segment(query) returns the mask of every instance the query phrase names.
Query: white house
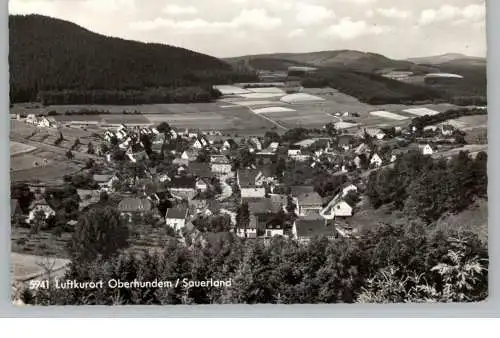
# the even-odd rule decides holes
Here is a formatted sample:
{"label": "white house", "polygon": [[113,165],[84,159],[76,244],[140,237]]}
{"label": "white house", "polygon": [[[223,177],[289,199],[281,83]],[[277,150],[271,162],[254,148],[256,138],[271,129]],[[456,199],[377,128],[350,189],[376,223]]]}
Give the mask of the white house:
{"label": "white house", "polygon": [[43,117],[38,123],[38,127],[45,128],[55,127],[56,125],[56,121],[52,118],[48,119],[50,118]]}
{"label": "white house", "polygon": [[292,158],[301,154],[301,150],[299,149],[289,149],[288,152],[288,157],[292,157]]}
{"label": "white house", "polygon": [[335,217],[348,217],[352,216],[353,212],[353,208],[346,202],[342,200],[341,200],[335,204],[332,209],[332,211]]}
{"label": "white house", "polygon": [[28,114],[25,122],[31,124],[36,124],[38,123],[38,119],[35,114]]}
{"label": "white house", "polygon": [[195,187],[196,189],[203,192],[207,190],[208,189],[208,185],[207,184],[203,179],[199,178],[196,180]]}
{"label": "white house", "polygon": [[202,149],[203,147],[203,145],[199,139],[195,139],[197,140],[193,143],[192,147],[196,149]]}
{"label": "white house", "polygon": [[425,146],[421,147],[422,154],[425,155],[430,155],[434,154],[434,151],[431,145],[427,144]]}
{"label": "white house", "polygon": [[166,216],[165,215],[166,224],[176,230],[179,230],[185,227],[187,217],[188,209],[184,207],[174,207],[176,208],[171,208],[167,209]]}
{"label": "white house", "polygon": [[273,152],[276,152],[279,146],[279,143],[277,142],[273,142],[271,143],[270,144],[268,148]]}
{"label": "white house", "polygon": [[45,199],[41,199],[36,201],[33,201],[29,208],[30,209],[29,214],[26,220],[27,223],[29,223],[35,219],[37,213],[42,212],[43,212],[44,216],[45,220],[46,219],[52,216],[55,216],[55,212],[50,206]]}
{"label": "white house", "polygon": [[383,166],[382,165],[383,162],[381,158],[378,154],[374,154],[370,160],[370,165],[377,167]]}

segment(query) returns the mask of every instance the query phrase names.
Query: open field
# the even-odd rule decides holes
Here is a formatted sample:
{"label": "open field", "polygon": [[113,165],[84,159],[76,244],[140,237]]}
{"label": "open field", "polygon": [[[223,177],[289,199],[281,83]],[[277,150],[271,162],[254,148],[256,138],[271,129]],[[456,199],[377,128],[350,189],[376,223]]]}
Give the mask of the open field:
{"label": "open field", "polygon": [[71,175],[76,173],[80,171],[81,167],[69,161],[63,162],[58,161],[51,164],[46,165],[39,167],[35,167],[11,172],[11,182],[30,181],[37,180],[42,181],[51,181],[61,179],[66,175]]}
{"label": "open field", "polygon": [[272,128],[273,124],[265,119],[258,116],[250,112],[248,108],[237,107],[233,108],[221,109],[216,112],[208,112],[193,114],[166,114],[162,115],[158,114],[144,114],[145,117],[152,123],[156,125],[162,122],[166,122],[175,127],[180,128],[189,128],[207,130],[212,130],[216,129],[225,130],[232,130],[253,129]]}
{"label": "open field", "polygon": [[10,135],[14,134],[18,136],[23,138],[28,137],[33,134],[36,130],[34,126],[27,124],[21,121],[14,120],[10,120]]}
{"label": "open field", "polygon": [[393,113],[386,111],[374,111],[369,113],[371,114],[371,115],[384,118],[395,120],[405,120],[409,118],[409,117]]}
{"label": "open field", "polygon": [[128,124],[126,123],[135,124],[146,124],[151,122],[148,119],[142,115],[138,114],[124,114],[122,115],[105,115],[102,117],[103,123],[116,124],[121,123]]}
{"label": "open field", "polygon": [[17,142],[10,141],[10,155],[13,156],[24,154],[31,152],[37,149],[36,147],[27,145]]}
{"label": "open field", "polygon": [[53,161],[50,159],[45,157],[35,156],[27,154],[21,156],[11,157],[11,171],[14,172],[44,167],[44,166],[51,165]]}
{"label": "open field", "polygon": [[56,258],[11,252],[11,275],[13,280],[18,281],[24,281],[40,277],[46,273],[46,266],[50,267],[54,271],[58,271],[65,268],[70,262],[68,259]]}

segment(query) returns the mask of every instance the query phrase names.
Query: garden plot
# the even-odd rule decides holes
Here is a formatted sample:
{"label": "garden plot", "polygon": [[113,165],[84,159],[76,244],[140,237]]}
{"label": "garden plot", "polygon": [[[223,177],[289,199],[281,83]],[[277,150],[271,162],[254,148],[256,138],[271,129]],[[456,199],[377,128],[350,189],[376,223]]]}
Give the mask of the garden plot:
{"label": "garden plot", "polygon": [[411,108],[403,110],[403,112],[418,116],[424,116],[426,115],[431,116],[439,114],[439,111],[423,107],[419,107],[421,108]]}
{"label": "garden plot", "polygon": [[358,124],[349,122],[345,122],[341,121],[334,124],[335,128],[338,129],[347,129],[352,128],[358,126]]}
{"label": "garden plot", "polygon": [[406,116],[396,114],[391,112],[385,111],[374,111],[369,113],[374,116],[390,119],[393,120],[405,120],[409,118]]}

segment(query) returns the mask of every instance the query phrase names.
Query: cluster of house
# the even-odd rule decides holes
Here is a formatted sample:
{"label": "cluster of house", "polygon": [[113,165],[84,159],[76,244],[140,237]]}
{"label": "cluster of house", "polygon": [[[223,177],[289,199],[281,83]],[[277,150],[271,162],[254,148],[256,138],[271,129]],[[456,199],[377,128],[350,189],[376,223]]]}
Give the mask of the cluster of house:
{"label": "cluster of house", "polygon": [[[115,130],[107,129],[103,138],[108,142],[117,144],[120,149],[125,150],[129,161],[134,162],[146,155],[141,135],[147,135],[152,142],[153,150],[165,149],[175,156],[176,174],[159,172],[154,168],[148,168],[147,177],[152,181],[160,182],[164,188],[149,195],[143,192],[134,196],[124,196],[118,205],[118,211],[132,221],[135,217],[150,213],[176,230],[194,229],[193,222],[200,217],[224,215],[229,218],[233,230],[239,237],[267,239],[277,235],[294,237],[301,242],[306,242],[318,234],[332,238],[347,233],[336,226],[334,219],[352,217],[354,208],[345,197],[352,191],[358,192],[356,186],[348,183],[331,201],[326,201],[309,185],[288,187],[287,193],[278,192],[279,181],[270,165],[279,157],[299,162],[307,162],[312,167],[328,162],[334,163],[338,171],[348,171],[348,167],[362,168],[364,162],[375,168],[396,161],[397,151],[382,156],[370,146],[363,142],[363,137],[367,134],[379,141],[387,137],[383,131],[375,128],[363,130],[360,135],[344,134],[337,137],[335,144],[331,138],[320,137],[303,140],[290,146],[285,146],[273,141],[266,148],[258,137],[230,139],[217,132],[181,131],[173,129],[163,133],[152,127],[129,127],[122,125]],[[115,193],[115,182],[123,183],[134,178],[121,177],[115,173],[94,175],[93,179],[99,188],[95,190],[78,190],[81,210],[99,202],[101,192]],[[257,159],[256,165],[235,170],[231,155],[244,145]],[[37,211],[43,211],[47,218],[56,213],[44,199],[37,199],[31,207],[27,222],[34,221]],[[242,205],[248,205],[249,216],[248,222],[239,221],[235,210]],[[174,206],[168,209],[164,215],[160,214],[159,207],[166,199]],[[236,207],[230,208],[223,202],[233,196],[239,196]],[[436,149],[427,144],[420,147],[423,154],[432,155]],[[213,184],[221,184],[221,190],[215,198],[213,194],[202,194],[213,189]],[[181,138],[186,146],[180,151],[175,147]],[[208,158],[200,161],[199,156],[203,150]],[[239,195],[233,194],[236,185]],[[106,154],[107,160],[112,161],[110,155]]]}
{"label": "cluster of house", "polygon": [[[26,118],[24,120],[25,123],[33,125],[40,128],[58,128],[58,122],[52,117],[47,117],[43,116],[39,117],[34,114],[28,114]],[[16,117],[17,120],[23,120],[22,116],[19,114],[17,114]]]}

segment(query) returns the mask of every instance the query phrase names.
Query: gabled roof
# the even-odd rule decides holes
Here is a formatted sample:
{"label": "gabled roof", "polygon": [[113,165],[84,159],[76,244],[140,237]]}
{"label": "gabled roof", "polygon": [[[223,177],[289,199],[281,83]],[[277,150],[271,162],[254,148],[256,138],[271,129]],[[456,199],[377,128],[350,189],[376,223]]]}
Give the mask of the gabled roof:
{"label": "gabled roof", "polygon": [[124,198],[118,205],[118,211],[123,212],[144,212],[151,211],[152,207],[152,202],[145,198]]}
{"label": "gabled roof", "polygon": [[176,207],[167,209],[166,215],[165,217],[169,219],[185,219],[187,214],[188,209],[185,207],[178,206]]}
{"label": "gabled roof", "polygon": [[243,170],[238,170],[238,180],[240,187],[254,187],[256,178],[259,173],[259,170],[255,169],[241,169]]}

